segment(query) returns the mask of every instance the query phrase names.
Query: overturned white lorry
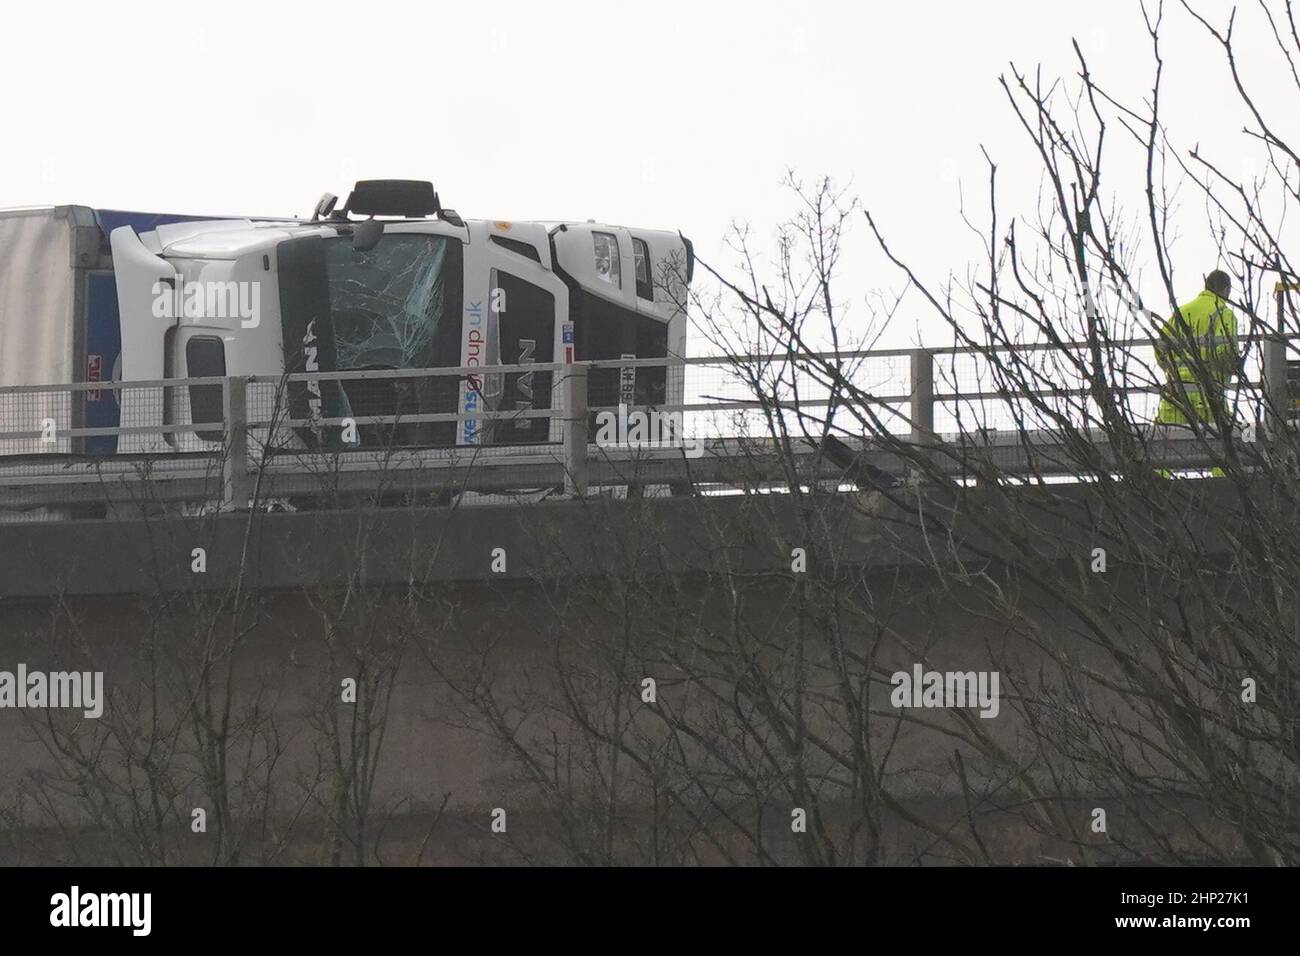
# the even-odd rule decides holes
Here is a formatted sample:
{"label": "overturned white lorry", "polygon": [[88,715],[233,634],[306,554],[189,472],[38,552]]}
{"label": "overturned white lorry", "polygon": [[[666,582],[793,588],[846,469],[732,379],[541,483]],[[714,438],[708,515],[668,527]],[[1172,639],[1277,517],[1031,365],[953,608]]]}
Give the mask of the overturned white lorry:
{"label": "overturned white lorry", "polygon": [[[219,219],[65,206],[0,212],[0,387],[108,381],[160,383],[159,387],[11,393],[0,404],[0,434],[29,431],[54,421],[54,442],[0,440],[0,455],[55,452],[77,455],[158,454],[221,442],[222,406],[221,386],[164,387],[172,379],[381,369],[484,368],[484,373],[406,380],[334,378],[293,382],[284,398],[292,419],[557,409],[556,378],[549,371],[491,374],[491,366],[684,355],[686,332],[683,302],[695,260],[690,243],[677,233],[580,222],[469,221],[442,207],[430,182],[378,180],[357,183],[342,210],[327,193],[310,219]],[[403,445],[529,444],[556,439],[556,422],[532,413],[510,421],[435,421],[409,427]],[[591,372],[589,406],[680,404],[682,378],[660,368],[598,369]],[[78,435],[71,431],[124,428],[131,433]]]}

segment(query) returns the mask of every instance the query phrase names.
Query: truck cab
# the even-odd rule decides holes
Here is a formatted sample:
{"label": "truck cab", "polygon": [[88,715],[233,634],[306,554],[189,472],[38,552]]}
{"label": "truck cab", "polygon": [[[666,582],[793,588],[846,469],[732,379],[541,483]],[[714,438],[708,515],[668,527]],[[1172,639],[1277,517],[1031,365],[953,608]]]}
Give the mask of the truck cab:
{"label": "truck cab", "polygon": [[[199,220],[165,223],[143,233],[128,223],[112,230],[110,240],[121,330],[120,379],[139,382],[226,375],[269,377],[249,392],[249,418],[269,419],[276,410],[297,420],[377,415],[558,409],[558,391],[551,371],[492,373],[493,366],[684,355],[686,335],[684,301],[694,261],[690,244],[676,233],[585,222],[525,222],[463,219],[441,206],[430,184],[405,181],[359,182],[340,214],[326,196],[311,220]],[[194,424],[194,430],[120,436],[117,452],[199,451],[222,438],[220,430],[201,426],[222,421],[221,388],[214,385],[123,390],[120,424]],[[539,443],[558,438],[557,416],[362,427],[363,444],[397,442],[407,447]],[[589,405],[676,404],[682,401],[681,370],[642,368],[631,376],[611,367],[590,372]],[[481,369],[463,375],[400,379],[352,378],[290,383],[277,399],[275,379],[287,372],[439,368]],[[307,446],[323,439],[321,430],[293,431]]]}

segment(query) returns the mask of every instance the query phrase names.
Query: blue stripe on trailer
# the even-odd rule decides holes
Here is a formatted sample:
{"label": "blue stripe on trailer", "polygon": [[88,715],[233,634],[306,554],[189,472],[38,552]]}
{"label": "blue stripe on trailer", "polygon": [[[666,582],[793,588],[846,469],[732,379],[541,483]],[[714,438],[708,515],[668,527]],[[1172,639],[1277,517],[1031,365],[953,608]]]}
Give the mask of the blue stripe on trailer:
{"label": "blue stripe on trailer", "polygon": [[150,231],[161,225],[183,222],[221,219],[232,217],[212,216],[203,216],[184,214],[152,213],[134,211],[103,209],[97,209],[93,211],[98,225],[105,237],[118,227],[125,225],[131,226],[137,234]]}

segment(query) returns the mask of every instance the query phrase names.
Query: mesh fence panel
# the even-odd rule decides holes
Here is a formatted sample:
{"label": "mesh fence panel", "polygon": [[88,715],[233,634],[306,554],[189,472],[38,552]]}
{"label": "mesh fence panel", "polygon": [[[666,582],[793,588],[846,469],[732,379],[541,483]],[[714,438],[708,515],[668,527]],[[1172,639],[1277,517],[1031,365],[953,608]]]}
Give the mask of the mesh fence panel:
{"label": "mesh fence panel", "polygon": [[0,455],[10,456],[61,453],[70,453],[73,449],[70,431],[73,425],[74,398],[66,391],[50,389],[0,392]]}
{"label": "mesh fence panel", "polygon": [[[812,363],[802,356],[796,361],[784,357],[736,361],[720,358],[716,362],[693,360],[683,368],[682,402],[687,435],[705,439],[819,434],[828,419],[834,429],[857,435],[876,426],[906,433],[910,425],[898,414],[910,386],[910,356],[902,354],[830,356]],[[873,424],[864,409],[871,409],[878,420]]]}
{"label": "mesh fence panel", "polygon": [[[252,380],[247,383],[247,413],[253,446],[280,455],[314,451],[378,451],[398,449],[473,449],[476,456],[489,457],[510,454],[541,454],[560,439],[561,429],[556,369],[541,368],[521,386],[519,378],[530,373],[490,374],[470,377],[453,370],[428,369],[416,374],[387,375],[379,373],[313,380],[296,376],[284,381]],[[530,396],[525,408],[517,398],[509,409],[501,396],[507,389]],[[462,389],[468,389],[473,396],[465,401],[471,414],[460,413]]]}
{"label": "mesh fence panel", "polygon": [[[939,433],[988,432],[1058,428],[1064,421],[1086,428],[1101,424],[1101,409],[1089,393],[1094,357],[1082,348],[1065,349],[998,349],[986,354],[939,352],[934,357],[935,427]],[[1154,421],[1166,376],[1156,361],[1154,345],[1141,343],[1115,346],[1101,352],[1103,376],[1109,394],[1136,423]],[[1226,399],[1238,420],[1255,420],[1262,398],[1259,384],[1262,362],[1259,343],[1244,343],[1243,376],[1226,390]]]}

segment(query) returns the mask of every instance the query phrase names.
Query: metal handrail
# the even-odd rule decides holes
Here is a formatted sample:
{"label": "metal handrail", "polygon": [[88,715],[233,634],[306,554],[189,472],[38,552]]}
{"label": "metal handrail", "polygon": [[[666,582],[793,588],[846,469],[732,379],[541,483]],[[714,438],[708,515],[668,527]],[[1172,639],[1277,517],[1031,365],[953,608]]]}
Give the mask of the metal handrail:
{"label": "metal handrail", "polygon": [[[550,419],[559,425],[560,441],[524,446],[528,452],[507,454],[502,446],[464,446],[416,451],[409,467],[440,473],[452,469],[476,469],[483,487],[509,487],[515,473],[532,481],[562,481],[571,493],[582,493],[588,482],[618,477],[629,462],[647,459],[645,453],[591,447],[586,434],[588,415],[625,407],[587,404],[588,376],[595,369],[718,367],[742,368],[749,363],[781,363],[815,367],[818,362],[840,364],[882,358],[909,358],[909,391],[880,395],[860,387],[856,393],[874,406],[884,407],[910,427],[913,442],[943,444],[935,429],[935,409],[965,402],[1010,401],[1031,396],[1066,398],[1091,396],[1091,387],[1052,387],[944,392],[943,356],[1090,348],[1086,342],[910,349],[628,359],[424,369],[307,372],[276,376],[221,377],[11,386],[0,387],[0,395],[213,386],[222,388],[223,410],[221,421],[61,428],[59,438],[199,433],[210,447],[197,453],[175,449],[149,456],[158,461],[185,459],[220,464],[222,501],[233,508],[245,503],[252,474],[269,468],[295,488],[307,479],[295,468],[320,465],[309,451],[294,451],[296,466],[266,456],[285,449],[268,447],[267,429],[296,429],[355,424],[359,426]],[[494,411],[420,413],[319,418],[253,418],[248,414],[249,386],[301,382],[483,377],[527,373],[554,372],[561,395],[557,407]],[[67,470],[77,456],[24,453],[27,458],[51,458],[48,469],[16,473],[0,455],[0,507],[6,506],[5,493],[21,491],[21,502],[40,500],[44,484],[57,491],[80,487],[88,495],[103,482],[104,458]],[[1275,414],[1286,401],[1286,350],[1300,335],[1262,334],[1236,337],[1259,346],[1263,375],[1238,382],[1231,390],[1239,394],[1262,387]],[[757,398],[683,402],[653,407],[660,415],[769,409],[781,413],[845,405],[843,395],[817,396],[791,403]],[[209,480],[192,465],[167,473],[168,494],[193,494]],[[347,468],[360,488],[379,483],[381,466],[350,450]],[[713,463],[701,473],[726,474],[726,455],[741,453],[731,438],[706,438]],[[1173,452],[1172,462],[1195,467],[1205,455],[1195,442],[1164,442]],[[1162,391],[1158,384],[1116,387],[1117,394],[1154,394]],[[1107,348],[1155,346],[1159,339],[1127,339],[1105,344]],[[0,432],[0,441],[38,438],[42,431]],[[673,450],[649,458],[667,462],[665,476],[691,474],[672,471]],[[127,472],[110,469],[116,482],[133,481]],[[1050,454],[1051,434],[1044,432],[1042,453]],[[276,408],[282,408],[283,389],[276,389]],[[394,450],[387,451],[382,459],[386,467]],[[50,502],[62,500],[51,490]]]}
{"label": "metal handrail", "polygon": [[[934,357],[945,355],[987,355],[1010,352],[1067,351],[1091,349],[1089,342],[1072,341],[1063,343],[1015,343],[978,346],[950,346],[809,352],[757,353],[626,359],[598,359],[569,363],[562,362],[397,369],[339,370],[244,376],[249,383],[276,384],[287,382],[418,378],[446,376],[467,377],[534,372],[559,372],[578,365],[591,369],[738,366],[778,363],[909,357],[922,352]],[[0,395],[55,391],[71,392],[213,385],[228,381],[225,375],[189,378],[13,385],[0,385]],[[1260,333],[1235,336],[1237,343],[1257,343],[1272,341],[1300,343],[1300,333]],[[1163,340],[1156,338],[1112,339],[1100,344],[1103,349],[1153,347]]]}

